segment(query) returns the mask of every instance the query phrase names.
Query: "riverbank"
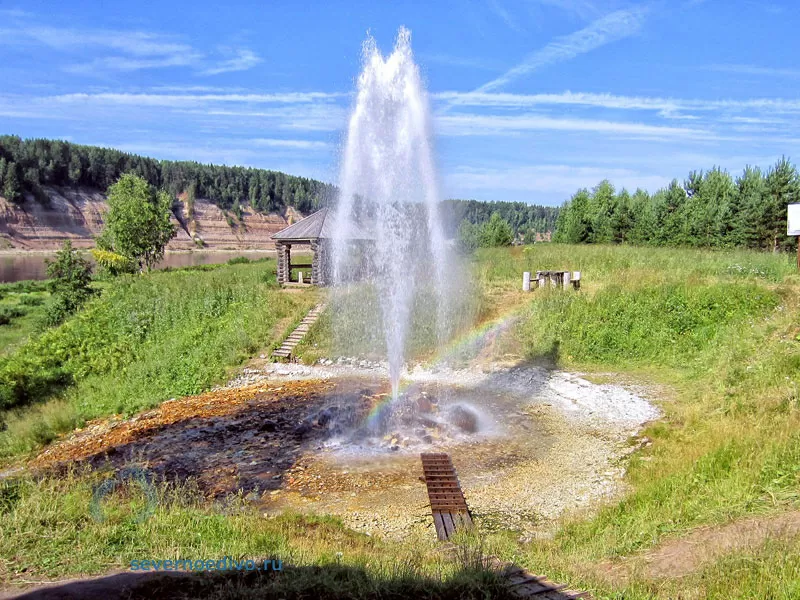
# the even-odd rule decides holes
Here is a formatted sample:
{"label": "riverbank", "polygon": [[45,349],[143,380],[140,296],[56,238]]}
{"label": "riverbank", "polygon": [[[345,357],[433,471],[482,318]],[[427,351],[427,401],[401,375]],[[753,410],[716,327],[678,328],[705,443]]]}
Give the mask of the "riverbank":
{"label": "riverbank", "polygon": [[[156,265],[155,269],[178,268],[211,264],[220,264],[239,257],[243,257],[253,260],[276,257],[275,249],[259,249],[229,250],[223,249],[167,250],[163,259]],[[55,256],[56,252],[49,250],[1,250],[0,255],[0,283],[10,283],[29,280],[44,280],[46,276],[47,261]],[[78,249],[91,261],[92,257],[88,249]],[[296,251],[294,255],[305,255],[304,251]]]}
{"label": "riverbank", "polygon": [[[107,205],[105,194],[95,188],[42,186],[41,191],[48,198],[44,202],[36,199],[29,193],[21,203],[11,203],[0,197],[0,247],[7,249],[42,250],[57,250],[68,238],[76,248],[92,247],[97,236],[101,233]],[[232,248],[238,250],[271,246],[270,236],[288,225],[290,220],[296,221],[303,216],[289,206],[280,213],[262,213],[245,206],[235,215],[202,198],[197,198],[190,211],[185,202],[176,199],[171,220],[177,232],[167,247],[171,250],[216,249]]]}
{"label": "riverbank", "polygon": [[[432,390],[436,361],[433,357],[407,389],[436,397],[442,416],[451,415],[453,395],[475,384],[480,393],[463,401],[494,416],[506,385],[532,397],[554,378],[569,393],[512,413],[512,427],[532,428],[514,456],[493,455],[456,440],[453,456],[480,525],[476,547],[606,599],[737,598],[794,600],[800,590],[800,538],[793,524],[800,505],[800,331],[800,277],[787,257],[758,253],[599,246],[541,245],[479,252],[473,263],[473,285],[485,294],[490,314],[501,323],[514,322],[502,339],[482,327],[464,339],[491,339],[491,353],[479,353],[478,368],[439,373],[447,380],[439,397]],[[330,329],[321,318],[306,338],[300,356],[325,357],[321,365],[268,365],[269,340],[279,340],[315,301],[305,295],[323,291],[302,288],[290,295],[263,283],[262,263],[199,271],[154,273],[115,284],[112,296],[13,358],[21,386],[58,363],[74,377],[59,399],[18,410],[2,438],[21,442],[7,449],[7,461],[19,463],[74,427],[62,415],[90,414],[101,419],[70,438],[88,440],[79,450],[113,446],[95,470],[55,472],[39,480],[18,472],[0,485],[0,511],[0,579],[6,582],[117,570],[131,549],[157,556],[278,555],[304,568],[333,564],[374,576],[407,568],[414,581],[440,569],[433,532],[403,515],[388,515],[397,531],[378,526],[394,496],[378,497],[376,486],[397,486],[396,497],[410,499],[406,514],[428,516],[416,482],[400,469],[336,463],[342,443],[324,436],[331,415],[322,393],[335,374],[368,378],[350,389],[367,408],[382,397],[383,367],[369,356],[343,362],[324,350]],[[93,487],[110,476],[127,449],[146,458],[144,467],[173,474],[158,486],[159,507],[145,526],[135,524],[135,512],[145,499],[120,495],[108,501],[106,522],[94,522],[89,511]],[[636,402],[602,403],[604,385],[652,399],[661,416],[638,416],[645,425],[614,434],[568,415],[601,420],[635,413]],[[582,270],[582,290],[520,290],[523,270]],[[532,511],[515,523],[484,518],[487,511],[505,512],[504,494],[492,490],[494,471],[503,474]],[[570,473],[591,473],[590,493],[612,489],[554,515],[549,528],[535,529],[560,493],[576,501],[583,492],[569,486]],[[415,453],[414,433],[375,442],[398,465]],[[265,329],[250,322],[288,298],[308,302]],[[279,470],[260,480],[258,489],[287,503],[270,507],[253,502],[255,476],[266,464]],[[138,438],[156,414],[178,416],[170,425]],[[175,380],[212,391],[182,399],[184,393],[165,384]],[[350,581],[320,585],[356,598],[358,585]],[[256,452],[298,452],[281,467]],[[231,365],[248,364],[236,374],[221,366],[220,345],[230,349]],[[565,452],[551,457],[553,434],[566,436]],[[106,431],[112,438],[131,431],[131,439],[103,446]],[[520,361],[520,381],[499,363]],[[541,366],[558,367],[548,378],[536,378]],[[292,423],[292,443],[278,436]],[[412,540],[400,539],[406,527],[417,532]],[[296,423],[303,409],[315,418]],[[220,496],[202,486],[223,485]],[[589,389],[588,401],[571,393]],[[313,509],[342,517],[309,515]]]}

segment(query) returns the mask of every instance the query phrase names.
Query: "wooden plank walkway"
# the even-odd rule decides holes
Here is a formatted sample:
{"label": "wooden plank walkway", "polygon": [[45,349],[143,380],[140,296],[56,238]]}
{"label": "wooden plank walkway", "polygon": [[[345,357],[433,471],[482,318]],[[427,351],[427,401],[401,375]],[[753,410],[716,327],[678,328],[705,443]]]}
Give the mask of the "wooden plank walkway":
{"label": "wooden plank walkway", "polygon": [[542,576],[533,574],[528,571],[509,562],[502,561],[496,557],[487,557],[487,565],[498,571],[506,580],[513,594],[521,598],[532,598],[536,600],[573,600],[581,598],[586,599],[592,598],[589,593],[567,589],[568,585],[555,583]]}
{"label": "wooden plank walkway", "polygon": [[432,513],[438,539],[444,541],[448,540],[458,529],[464,528],[468,529],[473,527],[472,519],[461,489],[456,473],[449,455],[444,453],[422,453],[421,457],[424,475],[423,480],[426,484]]}
{"label": "wooden plank walkway", "polygon": [[[445,453],[421,453],[421,457],[424,477],[420,478],[426,484],[438,540],[447,541],[459,528],[473,528],[474,526],[450,456]],[[514,595],[522,599],[532,598],[536,600],[571,600],[592,598],[589,593],[567,589],[567,585],[554,583],[543,576],[536,575],[510,562],[503,561],[494,555],[482,559],[483,563],[503,577]],[[449,551],[454,552],[457,546],[450,546]]]}
{"label": "wooden plank walkway", "polygon": [[326,305],[322,303],[311,309],[298,326],[284,341],[281,346],[272,353],[272,356],[283,359],[291,359],[294,349],[297,345],[305,336],[308,332],[310,328],[318,319]]}

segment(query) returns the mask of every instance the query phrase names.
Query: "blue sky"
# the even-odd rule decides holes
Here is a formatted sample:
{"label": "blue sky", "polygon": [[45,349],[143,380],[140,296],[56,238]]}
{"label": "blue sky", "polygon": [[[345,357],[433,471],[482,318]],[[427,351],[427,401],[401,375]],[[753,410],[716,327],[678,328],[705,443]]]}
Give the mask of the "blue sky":
{"label": "blue sky", "polygon": [[385,53],[390,51],[399,25],[411,28],[413,48],[431,93],[442,187],[447,197],[560,204],[577,189],[607,178],[619,187],[656,189],[694,169],[720,165],[736,175],[747,163],[767,167],[782,155],[800,157],[800,62],[800,12],[795,1],[701,0],[626,2],[611,0],[460,0],[371,2],[211,2],[207,0],[140,2],[0,0],[0,132],[30,137],[48,137],[118,148],[154,157],[264,167],[335,182],[339,150],[360,62],[361,45],[369,30]]}

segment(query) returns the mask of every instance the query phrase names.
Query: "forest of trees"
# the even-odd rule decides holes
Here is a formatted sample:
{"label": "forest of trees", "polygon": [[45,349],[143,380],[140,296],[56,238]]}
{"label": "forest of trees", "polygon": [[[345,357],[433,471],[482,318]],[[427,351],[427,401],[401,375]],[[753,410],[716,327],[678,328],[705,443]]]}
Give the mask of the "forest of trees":
{"label": "forest of trees", "polygon": [[266,212],[278,211],[290,205],[306,215],[325,204],[334,192],[334,186],[315,180],[287,175],[283,173],[253,168],[206,165],[194,162],[157,160],[106,148],[78,145],[63,141],[42,139],[22,139],[16,136],[0,136],[0,195],[13,202],[21,202],[25,190],[42,199],[41,186],[89,186],[105,191],[125,173],[132,173],[140,176],[156,188],[167,190],[173,197],[186,191],[191,198],[207,198],[221,208],[238,213],[242,205],[248,204],[258,210]]}
{"label": "forest of trees", "polygon": [[491,202],[471,200],[447,200],[444,204],[445,221],[457,228],[464,221],[474,225],[481,225],[489,221],[493,214],[497,214],[510,225],[515,235],[522,236],[526,243],[534,241],[535,234],[554,231],[559,211],[557,207],[548,207],[520,202],[505,202],[499,201]]}
{"label": "forest of trees", "polygon": [[682,185],[678,180],[651,195],[641,189],[630,195],[625,189],[618,192],[605,180],[591,190],[581,189],[561,208],[553,241],[572,243],[624,243],[675,246],[718,247],[742,247],[774,251],[788,250],[796,247],[797,241],[786,235],[787,204],[800,202],[800,178],[796,167],[784,157],[765,172],[749,166],[736,178],[720,168],[691,172]]}
{"label": "forest of trees", "polygon": [[[26,191],[46,202],[41,186],[84,186],[96,188],[104,192],[125,173],[136,174],[158,189],[164,189],[173,196],[186,193],[190,204],[197,198],[207,198],[221,208],[239,214],[242,206],[248,205],[261,212],[277,212],[290,205],[305,215],[335,201],[336,189],[333,185],[314,180],[262,169],[222,166],[185,161],[158,160],[107,148],[79,145],[59,140],[37,139],[22,139],[17,136],[0,136],[0,195],[13,202],[21,202]],[[542,233],[554,230],[558,208],[529,205],[521,202],[484,202],[472,200],[448,200],[445,204],[445,217],[454,229],[448,233],[454,235],[459,224],[464,220],[477,225],[487,222],[493,213],[497,213],[510,224],[516,234],[527,237],[537,232]]]}

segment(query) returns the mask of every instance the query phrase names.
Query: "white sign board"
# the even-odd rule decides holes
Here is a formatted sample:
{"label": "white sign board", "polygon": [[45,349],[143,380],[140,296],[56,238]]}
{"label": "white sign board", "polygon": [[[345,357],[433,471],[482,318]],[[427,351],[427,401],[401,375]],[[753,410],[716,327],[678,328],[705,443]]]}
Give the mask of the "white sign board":
{"label": "white sign board", "polygon": [[800,204],[789,204],[787,208],[787,235],[792,236],[800,236]]}

